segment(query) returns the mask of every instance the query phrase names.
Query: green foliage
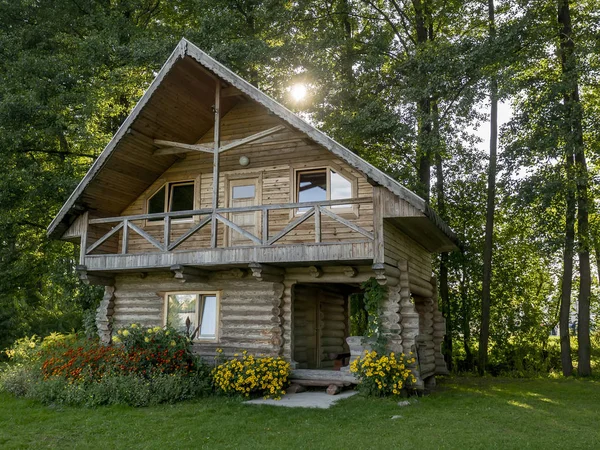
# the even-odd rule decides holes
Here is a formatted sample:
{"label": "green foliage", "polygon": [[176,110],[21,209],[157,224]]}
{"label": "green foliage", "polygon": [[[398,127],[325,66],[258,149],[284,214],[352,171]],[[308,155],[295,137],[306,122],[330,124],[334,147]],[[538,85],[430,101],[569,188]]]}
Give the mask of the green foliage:
{"label": "green foliage", "polygon": [[183,351],[187,354],[190,348],[191,342],[190,338],[186,335],[169,326],[163,328],[158,326],[152,327],[143,327],[138,324],[134,323],[126,327],[117,330],[117,336],[113,337],[113,343],[120,344],[128,351],[141,349],[158,352],[164,350],[169,350],[169,352],[173,352]]}
{"label": "green foliage", "polygon": [[[27,397],[46,403],[91,406],[122,404],[134,406],[144,406],[161,403],[171,403],[208,394],[212,388],[210,368],[198,358],[191,355],[186,337],[171,329],[162,331],[166,336],[160,336],[161,331],[154,329],[144,329],[134,324],[122,331],[133,331],[125,338],[126,344],[118,346],[103,346],[96,340],[90,340],[77,335],[63,335],[53,334],[42,341],[36,337],[20,339],[9,352],[12,360],[0,373],[0,388],[14,395]],[[157,339],[146,342],[145,337],[158,335]],[[142,334],[136,335],[140,329]]]}
{"label": "green foliage", "polygon": [[366,336],[368,324],[367,314],[364,303],[364,293],[355,293],[350,295],[349,299],[350,303],[350,336]]}
{"label": "green foliage", "polygon": [[46,404],[56,404],[91,407],[119,404],[140,407],[168,403],[174,403],[208,395],[211,389],[210,380],[204,372],[194,374],[178,375],[156,374],[149,378],[145,378],[134,374],[122,375],[109,375],[103,378],[101,382],[70,383],[66,380],[61,378],[55,378],[41,382],[33,383],[26,392],[26,396]]}
{"label": "green foliage", "polygon": [[385,288],[379,284],[375,278],[372,277],[360,285],[364,291],[363,298],[364,308],[367,314],[367,322],[366,337],[376,337],[381,334],[380,323],[380,319],[381,305],[384,299],[385,293]]}

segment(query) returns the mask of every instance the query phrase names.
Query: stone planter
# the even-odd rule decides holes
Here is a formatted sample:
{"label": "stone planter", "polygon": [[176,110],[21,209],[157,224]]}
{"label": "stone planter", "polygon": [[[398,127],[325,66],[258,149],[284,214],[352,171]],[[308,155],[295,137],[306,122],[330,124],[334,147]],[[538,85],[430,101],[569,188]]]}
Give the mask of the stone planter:
{"label": "stone planter", "polygon": [[350,364],[347,366],[341,368],[342,371],[350,371],[350,365],[357,359],[362,356],[365,351],[372,351],[372,344],[376,338],[367,338],[363,336],[350,336],[346,338],[346,339],[350,352]]}

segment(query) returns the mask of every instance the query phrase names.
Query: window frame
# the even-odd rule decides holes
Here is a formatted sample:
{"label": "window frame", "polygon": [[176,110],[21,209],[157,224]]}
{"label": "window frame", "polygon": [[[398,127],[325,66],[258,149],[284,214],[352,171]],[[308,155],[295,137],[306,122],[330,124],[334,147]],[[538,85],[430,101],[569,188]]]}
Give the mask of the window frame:
{"label": "window frame", "polygon": [[203,338],[198,335],[192,342],[211,343],[218,343],[220,339],[221,306],[221,295],[222,291],[216,290],[218,291],[172,291],[164,293],[163,302],[163,326],[167,327],[168,314],[169,296],[181,294],[184,295],[196,295],[196,320],[201,328],[200,318],[203,313],[200,308],[203,304],[200,298],[207,296],[214,296],[216,300],[215,329],[215,338]]}
{"label": "window frame", "polygon": [[[163,212],[172,212],[169,210],[172,203],[173,190],[171,186],[180,185],[189,185],[193,186],[193,209],[191,210],[197,209],[198,196],[197,189],[197,183],[195,179],[185,179],[183,180],[171,180],[163,182],[157,189],[153,190],[151,194],[147,195],[145,202],[145,210],[146,214],[149,214],[149,205],[150,201],[161,189],[165,188],[165,197],[163,209]],[[176,218],[171,219],[171,224],[182,223],[188,223],[197,222],[197,216],[190,216],[192,217]],[[145,219],[146,226],[164,225],[164,219],[155,220]]]}
{"label": "window frame", "polygon": [[[351,186],[351,195],[350,199],[356,198],[358,187],[357,178],[340,167],[328,163],[323,165],[302,167],[293,167],[291,174],[292,182],[290,183],[293,187],[290,191],[291,196],[290,203],[300,203],[299,198],[300,173],[316,173],[324,170],[326,173],[326,201],[331,200],[331,173],[332,171],[338,174],[349,182]],[[347,215],[351,214],[358,218],[358,204],[350,204],[350,206],[345,208],[337,207],[328,207],[333,213],[341,215]],[[292,211],[291,216],[299,216],[306,213],[297,208]]]}

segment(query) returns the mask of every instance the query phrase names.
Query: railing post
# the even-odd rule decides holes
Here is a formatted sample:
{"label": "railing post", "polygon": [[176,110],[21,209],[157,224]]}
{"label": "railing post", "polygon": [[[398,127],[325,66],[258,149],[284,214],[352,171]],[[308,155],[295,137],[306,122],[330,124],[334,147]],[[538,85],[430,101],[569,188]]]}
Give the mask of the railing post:
{"label": "railing post", "polygon": [[129,222],[126,218],[123,222],[123,230],[122,243],[121,254],[126,254],[127,252],[128,245],[129,231]]}
{"label": "railing post", "polygon": [[265,246],[269,238],[268,219],[268,209],[263,209],[262,212],[262,242]]}
{"label": "railing post", "polygon": [[314,220],[315,224],[315,243],[321,243],[321,211],[320,206],[315,206]]}
{"label": "railing post", "polygon": [[168,250],[170,243],[170,233],[171,217],[167,214],[164,218],[164,237],[163,241],[164,247],[164,251],[168,251]]}

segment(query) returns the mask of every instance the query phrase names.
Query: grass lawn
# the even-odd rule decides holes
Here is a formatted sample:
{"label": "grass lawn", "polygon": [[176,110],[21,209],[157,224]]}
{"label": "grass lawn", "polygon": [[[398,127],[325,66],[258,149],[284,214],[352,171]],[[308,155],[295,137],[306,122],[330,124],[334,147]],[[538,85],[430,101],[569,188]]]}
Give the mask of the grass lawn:
{"label": "grass lawn", "polygon": [[[143,408],[111,407],[88,409],[50,407],[0,394],[0,448],[158,448],[272,448],[276,449],[293,448],[387,449],[472,448],[529,448],[562,449],[600,448],[600,384],[599,380],[496,379],[456,378],[442,381],[435,393],[405,407],[399,407],[396,401],[352,397],[327,410],[290,409],[282,407],[246,405],[236,400],[213,398],[167,406]],[[399,419],[391,420],[393,415],[402,415]]]}

